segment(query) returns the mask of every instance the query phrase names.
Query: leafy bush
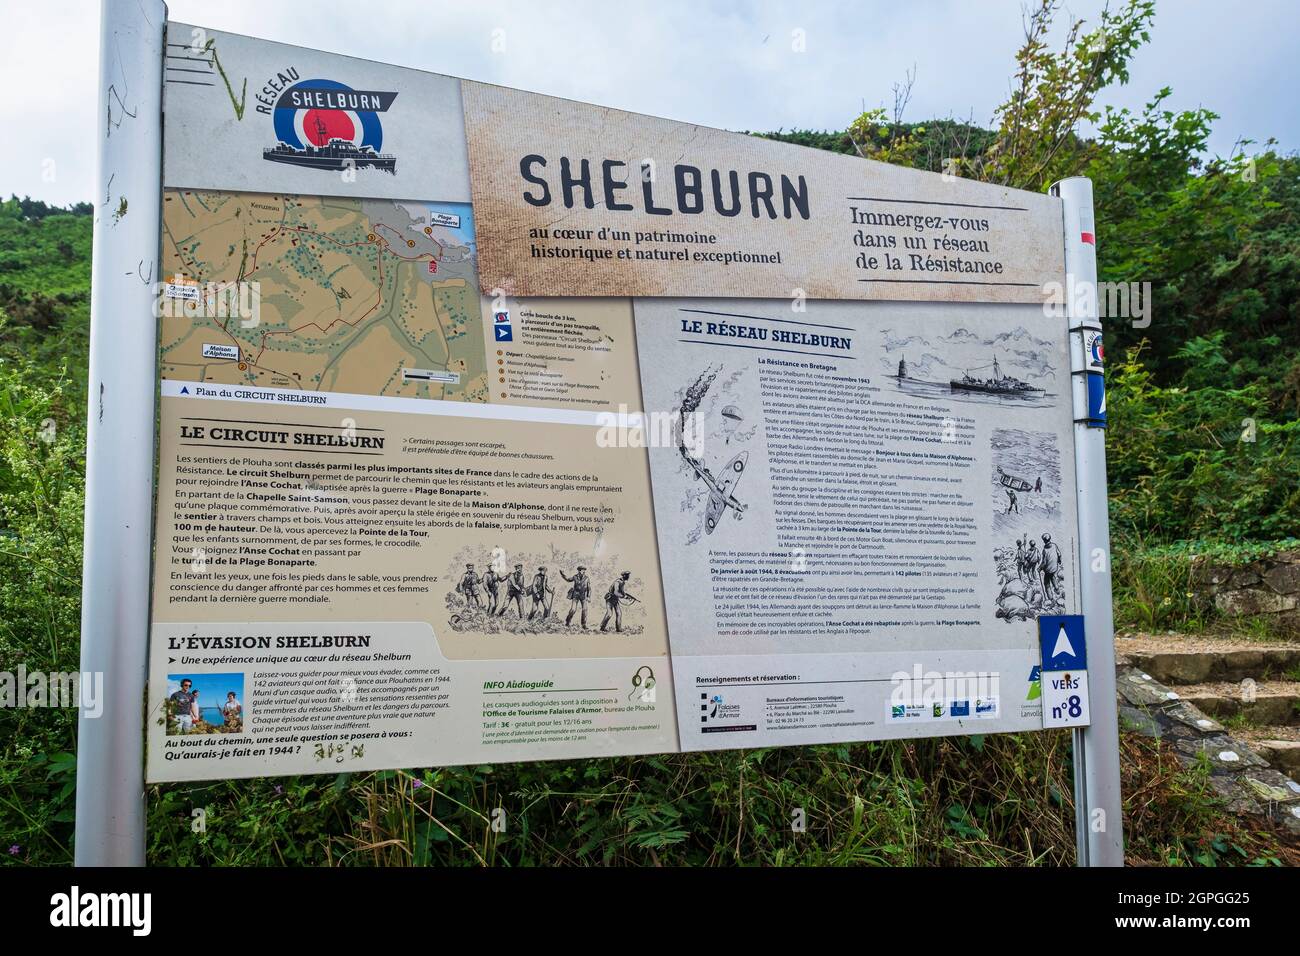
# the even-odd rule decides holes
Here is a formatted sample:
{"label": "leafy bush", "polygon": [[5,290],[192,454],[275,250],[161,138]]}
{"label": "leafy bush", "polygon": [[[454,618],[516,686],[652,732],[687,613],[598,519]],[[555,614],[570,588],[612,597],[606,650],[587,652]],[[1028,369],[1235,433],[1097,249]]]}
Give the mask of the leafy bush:
{"label": "leafy bush", "polygon": [[[78,672],[85,427],[80,406],[67,400],[63,375],[33,364],[12,350],[0,350],[0,670],[10,671]],[[76,710],[54,708],[0,709],[0,845],[31,848],[25,858],[34,861],[67,861],[72,819]],[[0,311],[0,333],[5,319]]]}
{"label": "leafy bush", "polygon": [[1256,382],[1238,387],[1171,387],[1158,385],[1151,370],[1143,364],[1140,345],[1112,364],[1108,375],[1108,468],[1112,527],[1118,535],[1159,542],[1199,538],[1226,541],[1263,540],[1300,536],[1300,421],[1271,419],[1265,386]]}

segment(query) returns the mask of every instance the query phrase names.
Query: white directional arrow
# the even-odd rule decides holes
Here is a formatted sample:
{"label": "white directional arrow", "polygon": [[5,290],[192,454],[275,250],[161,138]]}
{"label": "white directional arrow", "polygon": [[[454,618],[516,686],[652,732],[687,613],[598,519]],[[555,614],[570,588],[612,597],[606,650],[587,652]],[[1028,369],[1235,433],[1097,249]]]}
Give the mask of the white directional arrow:
{"label": "white directional arrow", "polygon": [[1054,658],[1064,654],[1073,657],[1077,656],[1075,651],[1068,637],[1064,624],[1061,624],[1051,657]]}

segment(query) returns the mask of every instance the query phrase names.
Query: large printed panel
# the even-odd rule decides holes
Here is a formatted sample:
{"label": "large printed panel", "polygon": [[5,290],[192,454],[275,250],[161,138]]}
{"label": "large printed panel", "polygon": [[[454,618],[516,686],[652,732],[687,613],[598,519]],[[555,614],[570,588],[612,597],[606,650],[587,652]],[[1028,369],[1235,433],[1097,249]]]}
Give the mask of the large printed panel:
{"label": "large printed panel", "polygon": [[1030,307],[894,303],[813,303],[797,312],[786,302],[637,299],[635,308],[645,407],[673,436],[649,452],[683,748],[702,749],[1040,728],[1037,615],[1074,612],[1079,599],[1066,327]]}
{"label": "large printed panel", "polygon": [[700,296],[1043,303],[1046,283],[1059,280],[1064,268],[1059,203],[1049,197],[770,141],[759,138],[467,81],[464,96],[473,199],[478,215],[483,288],[521,295]]}
{"label": "large printed panel", "polygon": [[599,447],[595,412],[315,392],[305,404],[301,392],[166,381],[162,402],[150,699],[149,780],[169,780],[676,750],[667,641],[644,448]]}
{"label": "large printed panel", "polygon": [[469,204],[175,189],[164,194],[164,282],[159,303],[162,388],[153,628],[150,655],[149,780],[181,780],[677,750],[675,716],[645,448],[602,438],[641,403],[630,299],[488,300],[478,295],[473,212]]}
{"label": "large printed panel", "polygon": [[1040,301],[1062,274],[1060,203],[1046,197],[172,23],[166,74],[162,282],[159,295],[161,400],[149,696],[148,779],[167,781],[1023,730],[1042,727],[1036,618],[1079,610],[1069,365],[1064,324],[1045,318]]}

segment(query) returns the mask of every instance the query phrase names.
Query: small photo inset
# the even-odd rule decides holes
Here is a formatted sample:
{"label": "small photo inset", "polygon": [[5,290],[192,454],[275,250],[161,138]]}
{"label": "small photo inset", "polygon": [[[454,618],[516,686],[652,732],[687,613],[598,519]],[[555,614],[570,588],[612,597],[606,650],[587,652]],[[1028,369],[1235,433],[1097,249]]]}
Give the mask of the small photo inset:
{"label": "small photo inset", "polygon": [[168,735],[229,733],[242,733],[244,720],[244,690],[245,676],[242,672],[225,673],[168,674],[164,706]]}

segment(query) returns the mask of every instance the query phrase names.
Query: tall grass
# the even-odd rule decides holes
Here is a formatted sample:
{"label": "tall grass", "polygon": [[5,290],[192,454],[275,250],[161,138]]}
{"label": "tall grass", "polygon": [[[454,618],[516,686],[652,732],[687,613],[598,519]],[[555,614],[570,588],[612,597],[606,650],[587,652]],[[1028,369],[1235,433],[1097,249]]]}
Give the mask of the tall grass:
{"label": "tall grass", "polygon": [[[84,425],[79,401],[67,397],[67,377],[35,366],[19,351],[8,349],[0,352],[0,528],[0,671],[75,671],[79,669],[80,575],[83,497]],[[43,855],[66,859],[72,821],[76,714],[72,709],[0,709],[0,859],[9,847],[39,846]]]}
{"label": "tall grass", "polygon": [[1187,541],[1164,544],[1151,544],[1134,535],[1118,536],[1112,543],[1114,613],[1116,626],[1146,632],[1171,631],[1191,632],[1222,631],[1261,640],[1296,638],[1295,627],[1272,615],[1243,619],[1234,618],[1218,610],[1202,579],[1207,568],[1227,569],[1244,567],[1275,551],[1300,546],[1300,542],[1290,538],[1275,542],[1231,543],[1212,541]]}
{"label": "tall grass", "polygon": [[[1069,737],[1063,731],[1028,734],[367,773],[156,786],[148,788],[148,860],[159,865],[525,866],[530,865],[773,865],[1070,865],[1074,856]],[[0,351],[0,670],[78,670],[84,399],[74,379],[10,346]],[[1130,855],[1135,860],[1178,863],[1269,862],[1283,853],[1269,833],[1248,834],[1222,810],[1202,775],[1184,770],[1155,742],[1124,736]],[[0,863],[50,864],[71,862],[76,721],[71,709],[0,710]],[[1143,583],[1142,599],[1150,604],[1157,591]]]}
{"label": "tall grass", "polygon": [[[679,866],[1062,866],[1074,862],[1070,750],[1066,732],[1032,734],[461,768],[235,782],[151,789],[150,859],[156,863],[261,864],[368,866]],[[1204,767],[1183,768],[1168,748],[1153,739],[1122,735],[1126,836],[1130,863],[1180,865],[1300,863],[1298,851],[1270,832],[1255,832],[1224,811]],[[206,810],[207,832],[194,834],[193,812]]]}

